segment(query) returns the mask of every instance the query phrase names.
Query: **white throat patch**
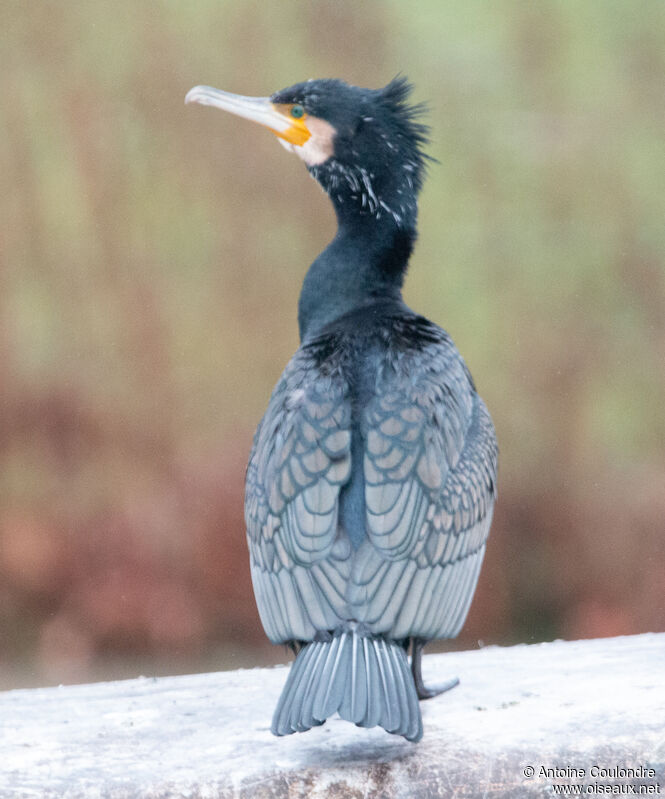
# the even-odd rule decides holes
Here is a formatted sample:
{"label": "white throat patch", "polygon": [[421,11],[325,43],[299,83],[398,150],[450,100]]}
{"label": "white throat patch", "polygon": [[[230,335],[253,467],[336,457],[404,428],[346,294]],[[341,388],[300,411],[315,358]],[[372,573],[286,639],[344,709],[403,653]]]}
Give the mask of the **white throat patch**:
{"label": "white throat patch", "polygon": [[309,166],[314,166],[322,164],[334,154],[334,140],[336,129],[325,120],[310,116],[307,120],[307,127],[311,134],[309,139],[302,145],[298,146],[279,138],[280,143],[289,151],[295,153]]}

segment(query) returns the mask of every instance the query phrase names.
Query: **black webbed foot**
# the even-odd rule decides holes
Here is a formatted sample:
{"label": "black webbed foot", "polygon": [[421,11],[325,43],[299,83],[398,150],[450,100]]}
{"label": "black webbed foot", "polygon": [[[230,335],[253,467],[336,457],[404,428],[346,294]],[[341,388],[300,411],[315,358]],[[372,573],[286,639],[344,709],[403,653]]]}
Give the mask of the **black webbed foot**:
{"label": "black webbed foot", "polygon": [[417,638],[411,638],[412,649],[411,668],[417,694],[419,699],[428,699],[450,690],[459,684],[459,678],[455,677],[442,684],[429,688],[425,687],[422,677],[422,653],[426,640]]}

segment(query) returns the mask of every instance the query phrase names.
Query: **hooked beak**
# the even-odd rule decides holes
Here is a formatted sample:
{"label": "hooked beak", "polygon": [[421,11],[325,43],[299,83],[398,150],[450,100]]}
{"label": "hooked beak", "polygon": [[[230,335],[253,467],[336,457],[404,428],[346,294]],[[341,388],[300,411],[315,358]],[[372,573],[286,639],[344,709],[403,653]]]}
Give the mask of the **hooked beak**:
{"label": "hooked beak", "polygon": [[213,106],[258,123],[270,129],[279,137],[292,145],[301,146],[309,139],[311,135],[304,118],[295,119],[289,115],[290,107],[272,103],[269,97],[251,97],[238,95],[201,85],[193,88],[188,92],[185,98],[185,103],[196,103]]}

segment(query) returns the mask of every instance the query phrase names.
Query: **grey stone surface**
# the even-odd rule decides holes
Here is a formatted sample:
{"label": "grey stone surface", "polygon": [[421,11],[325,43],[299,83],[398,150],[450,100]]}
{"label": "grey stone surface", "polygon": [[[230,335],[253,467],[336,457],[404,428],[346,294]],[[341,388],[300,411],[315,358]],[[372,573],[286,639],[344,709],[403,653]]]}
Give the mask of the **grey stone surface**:
{"label": "grey stone surface", "polygon": [[[250,797],[550,797],[561,784],[581,785],[582,795],[600,795],[597,785],[652,786],[650,795],[665,794],[665,633],[629,637],[486,649],[425,657],[425,678],[433,683],[457,674],[462,684],[451,692],[423,703],[424,741],[414,745],[378,729],[364,730],[337,719],[307,733],[276,739],[269,732],[271,715],[286,675],[284,667],[7,692],[0,694],[0,796],[123,799]],[[592,772],[593,767],[604,769],[623,767],[653,769],[654,776],[615,776]],[[585,769],[585,775],[547,777],[541,768]],[[527,766],[535,769],[533,778],[524,777]]]}

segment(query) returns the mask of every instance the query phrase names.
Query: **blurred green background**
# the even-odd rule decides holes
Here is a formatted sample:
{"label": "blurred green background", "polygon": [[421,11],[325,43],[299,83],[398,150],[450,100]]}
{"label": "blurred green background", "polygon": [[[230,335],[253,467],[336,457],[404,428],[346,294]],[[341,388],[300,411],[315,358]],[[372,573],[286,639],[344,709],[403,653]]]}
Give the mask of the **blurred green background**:
{"label": "blurred green background", "polygon": [[416,84],[415,100],[429,102],[434,164],[421,199],[420,236],[407,283],[406,300],[453,334],[493,415],[501,447],[499,504],[478,592],[458,646],[611,635],[665,629],[665,5],[660,2],[397,2],[134,2],[36,3],[4,0],[0,7],[0,531],[0,687],[252,665],[286,660],[285,652],[264,640],[252,597],[242,516],[243,477],[252,434],[282,368],[297,346],[296,300],[305,269],[334,233],[333,211],[298,159],[285,152],[268,131],[223,113],[182,104],[187,89],[202,82],[239,93],[263,95],[309,77],[335,77],[377,88],[402,71]]}

